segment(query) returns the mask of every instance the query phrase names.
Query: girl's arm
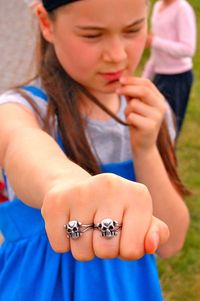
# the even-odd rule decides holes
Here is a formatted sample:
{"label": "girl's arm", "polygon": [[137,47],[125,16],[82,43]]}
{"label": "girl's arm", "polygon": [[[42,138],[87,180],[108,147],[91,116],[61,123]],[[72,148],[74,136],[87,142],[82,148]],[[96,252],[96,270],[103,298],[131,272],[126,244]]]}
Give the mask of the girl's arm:
{"label": "girl's arm", "polygon": [[167,257],[173,254],[182,248],[188,227],[189,221],[189,217],[188,210],[183,200],[174,187],[167,173],[156,145],[158,134],[165,112],[166,107],[164,98],[152,83],[145,79],[134,78],[130,77],[121,79],[122,86],[118,91],[118,93],[127,96],[127,107],[125,112],[127,121],[130,125],[130,133],[133,157],[136,175],[138,181],[146,185],[150,191],[153,201],[153,211],[156,216],[166,222],[170,230],[170,238],[167,244],[166,244],[159,250],[159,254],[163,257]]}
{"label": "girl's arm", "polygon": [[32,112],[20,105],[11,103],[13,104],[4,104],[0,106],[0,165],[4,168],[13,188],[18,196],[29,205],[33,207],[41,208],[46,193],[58,178],[67,177],[69,182],[74,178],[78,178],[82,176],[89,177],[89,174],[80,167],[69,160],[51,136],[41,130],[40,125]]}
{"label": "girl's arm", "polygon": [[170,180],[163,163],[160,155],[156,146],[147,152],[142,153],[138,152],[134,152],[134,158],[136,174],[137,180],[142,183],[146,185],[149,189],[152,197],[153,203],[153,214],[163,220],[169,226],[170,234],[170,238],[165,246],[161,247],[158,253],[163,257],[167,257],[172,255],[178,251],[182,248],[184,243],[189,224],[189,215],[188,210],[183,200],[177,192],[173,186]]}
{"label": "girl's arm", "polygon": [[[71,250],[73,257],[79,260],[90,260],[95,256],[102,258],[114,258],[119,257],[130,260],[141,258],[146,253],[154,253],[157,248],[167,241],[169,234],[167,225],[152,215],[152,202],[150,194],[145,186],[112,174],[103,174],[92,176],[80,167],[69,160],[50,136],[42,131],[33,113],[21,105],[15,104],[1,104],[0,109],[0,164],[5,170],[17,196],[31,207],[41,208],[41,212],[45,222],[45,227],[49,241],[54,251],[61,253]],[[90,230],[86,232],[77,240],[68,239],[64,225],[71,220],[77,220],[85,224],[97,224],[106,218],[110,218],[119,222],[122,226],[119,234],[111,239],[106,239],[100,235],[98,230]]]}

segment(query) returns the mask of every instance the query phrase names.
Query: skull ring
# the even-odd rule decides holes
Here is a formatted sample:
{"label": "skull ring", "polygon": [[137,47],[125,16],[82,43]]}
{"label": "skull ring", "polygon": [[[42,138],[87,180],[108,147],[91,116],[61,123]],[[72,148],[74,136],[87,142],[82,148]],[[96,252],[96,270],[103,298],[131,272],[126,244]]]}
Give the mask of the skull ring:
{"label": "skull ring", "polygon": [[100,223],[98,223],[93,227],[97,229],[101,232],[102,237],[109,238],[107,239],[112,238],[118,234],[118,230],[122,227],[121,226],[116,220],[109,219],[111,218],[105,218],[107,219],[103,219]]}
{"label": "skull ring", "polygon": [[83,224],[80,222],[76,220],[71,220],[73,221],[69,221],[68,223],[64,225],[64,227],[67,231],[67,237],[75,240],[79,238],[82,234],[83,233],[92,228],[93,228],[94,224]]}

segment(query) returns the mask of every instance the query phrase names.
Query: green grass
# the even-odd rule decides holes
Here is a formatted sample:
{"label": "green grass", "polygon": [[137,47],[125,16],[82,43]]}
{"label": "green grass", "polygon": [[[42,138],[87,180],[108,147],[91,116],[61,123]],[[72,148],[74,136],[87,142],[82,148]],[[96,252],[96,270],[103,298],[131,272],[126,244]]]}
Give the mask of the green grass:
{"label": "green grass", "polygon": [[[179,168],[181,176],[184,182],[190,189],[193,193],[193,195],[186,199],[190,212],[191,222],[189,231],[184,248],[179,254],[167,260],[159,260],[158,263],[161,280],[161,284],[163,288],[165,301],[200,301],[200,0],[190,0],[189,2],[194,6],[197,17],[198,37],[198,45],[196,55],[194,59],[194,64],[195,80],[183,129],[177,147],[177,154],[179,161]],[[143,59],[146,60],[147,52]]]}

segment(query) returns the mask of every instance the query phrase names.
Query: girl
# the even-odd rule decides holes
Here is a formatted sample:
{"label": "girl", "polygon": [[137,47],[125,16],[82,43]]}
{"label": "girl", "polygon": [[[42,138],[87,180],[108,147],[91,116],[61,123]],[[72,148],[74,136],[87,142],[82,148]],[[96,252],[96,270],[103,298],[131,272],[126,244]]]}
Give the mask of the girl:
{"label": "girl", "polygon": [[[37,79],[17,90],[8,92],[1,96],[0,117],[1,123],[0,162],[6,173],[10,201],[0,207],[0,227],[5,237],[5,241],[0,251],[0,284],[1,300],[17,301],[34,300],[44,301],[49,300],[105,300],[109,301],[124,300],[162,300],[154,254],[155,250],[162,257],[170,256],[182,248],[189,223],[188,212],[182,198],[185,191],[176,173],[174,154],[164,121],[165,107],[163,97],[149,81],[131,76],[138,64],[144,48],[146,38],[147,0],[44,0],[42,5],[36,7],[42,35]],[[146,186],[150,189],[151,198]]]}
{"label": "girl", "polygon": [[143,76],[147,78],[152,79],[154,83],[160,91],[165,97],[175,114],[176,119],[177,137],[181,129],[183,123],[186,110],[193,81],[192,62],[192,58],[195,52],[196,44],[196,24],[194,11],[189,3],[185,0],[162,0],[156,2],[153,11],[151,23],[152,23],[152,32],[147,39],[147,48],[151,48],[151,56],[145,67]]}

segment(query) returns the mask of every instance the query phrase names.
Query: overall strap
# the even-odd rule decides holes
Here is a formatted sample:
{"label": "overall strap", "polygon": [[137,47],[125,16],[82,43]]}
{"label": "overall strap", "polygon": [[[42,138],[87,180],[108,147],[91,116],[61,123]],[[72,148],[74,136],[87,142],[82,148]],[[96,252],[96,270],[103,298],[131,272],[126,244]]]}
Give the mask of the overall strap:
{"label": "overall strap", "polygon": [[[40,98],[46,102],[48,102],[48,97],[47,95],[42,89],[32,85],[26,85],[28,86],[23,86],[22,89],[32,94],[32,95]],[[63,145],[61,136],[59,130],[57,136],[56,140],[58,144],[59,144],[63,151],[64,151],[64,147]]]}
{"label": "overall strap", "polygon": [[37,87],[35,86],[29,85],[27,86],[23,86],[22,89],[32,94],[33,95],[42,99],[46,102],[48,101],[48,97],[46,93],[44,91]]}

